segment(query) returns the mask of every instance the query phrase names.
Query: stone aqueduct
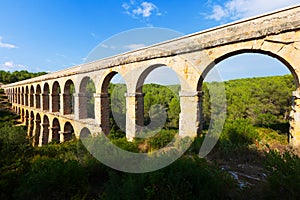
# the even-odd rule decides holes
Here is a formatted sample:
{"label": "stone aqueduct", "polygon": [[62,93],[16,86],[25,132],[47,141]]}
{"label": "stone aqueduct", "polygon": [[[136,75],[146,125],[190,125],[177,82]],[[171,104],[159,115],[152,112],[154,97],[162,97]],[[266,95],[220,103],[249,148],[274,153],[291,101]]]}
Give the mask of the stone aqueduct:
{"label": "stone aqueduct", "polygon": [[[142,86],[147,75],[156,68],[162,66],[167,66],[177,73],[181,84],[180,101],[181,111],[180,115],[179,136],[195,136],[200,126],[200,111],[201,87],[203,79],[215,64],[231,56],[244,53],[261,53],[278,59],[289,69],[294,77],[297,90],[293,94],[292,111],[290,117],[290,137],[292,145],[300,145],[300,102],[299,87],[300,65],[300,5],[292,7],[200,32],[133,51],[111,57],[31,79],[3,86],[14,110],[21,115],[22,121],[28,125],[28,134],[35,137],[35,144],[40,146],[54,140],[62,142],[73,137],[78,137],[88,130],[92,133],[101,131],[109,133],[109,108],[108,85],[113,76],[118,73],[122,75],[127,86],[126,101],[126,135],[129,140],[135,136],[137,125],[143,125],[143,101]],[[87,118],[87,113],[84,105],[86,104],[85,88],[88,80],[93,80],[96,89],[94,110],[96,115],[94,119]],[[73,110],[70,105],[70,88],[71,83],[75,89]]]}

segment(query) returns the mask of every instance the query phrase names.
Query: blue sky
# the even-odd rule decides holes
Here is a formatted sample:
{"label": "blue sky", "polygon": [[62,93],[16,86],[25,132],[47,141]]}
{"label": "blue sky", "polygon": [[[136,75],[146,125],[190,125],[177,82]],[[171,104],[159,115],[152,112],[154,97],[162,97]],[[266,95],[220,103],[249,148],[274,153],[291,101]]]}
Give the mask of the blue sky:
{"label": "blue sky", "polygon": [[[164,0],[125,0],[121,1],[117,0],[105,1],[101,0],[0,0],[0,69],[8,71],[21,70],[26,70],[34,72],[41,71],[51,72],[70,67],[85,62],[89,54],[97,45],[102,44],[102,48],[107,48],[102,41],[106,41],[114,35],[133,29],[147,27],[158,27],[173,30],[184,35],[207,29],[237,20],[300,3],[300,0],[191,0],[187,1],[177,0],[168,1]],[[254,60],[250,55],[226,60],[219,64],[219,70],[225,80],[239,77],[272,75],[290,73],[280,63],[264,56],[256,56]],[[128,44],[126,51],[149,44],[140,42]],[[246,72],[249,67],[249,63],[258,68],[258,74],[253,74]],[[271,74],[266,73],[272,67]],[[279,65],[278,69],[273,65]]]}

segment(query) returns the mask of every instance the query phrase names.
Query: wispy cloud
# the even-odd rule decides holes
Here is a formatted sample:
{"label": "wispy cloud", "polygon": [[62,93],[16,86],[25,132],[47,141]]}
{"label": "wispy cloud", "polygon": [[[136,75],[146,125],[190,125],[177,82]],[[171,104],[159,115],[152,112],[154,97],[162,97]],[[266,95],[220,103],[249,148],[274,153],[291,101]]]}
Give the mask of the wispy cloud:
{"label": "wispy cloud", "polygon": [[9,49],[18,48],[18,47],[12,44],[7,43],[3,43],[2,40],[3,39],[0,35],[0,47]]}
{"label": "wispy cloud", "polygon": [[145,1],[139,4],[138,4],[133,0],[132,0],[128,3],[123,3],[122,6],[124,9],[126,14],[134,18],[138,18],[147,19],[152,15],[161,16],[162,14],[159,10],[159,8],[154,4],[150,2],[147,2]]}
{"label": "wispy cloud", "polygon": [[222,5],[218,4],[213,5],[212,7],[212,11],[210,14],[206,14],[206,18],[208,19],[212,19],[218,21],[225,20],[235,20],[249,17],[253,16],[278,9],[289,6],[294,5],[299,3],[299,0],[263,0],[265,1],[259,0],[226,0]]}
{"label": "wispy cloud", "polygon": [[123,48],[129,50],[133,50],[145,47],[147,45],[143,44],[131,44],[123,46]]}
{"label": "wispy cloud", "polygon": [[103,48],[110,49],[116,49],[116,46],[104,44],[103,43],[99,45]]}
{"label": "wispy cloud", "polygon": [[7,61],[2,64],[0,64],[1,70],[10,71],[23,70],[27,70],[27,67],[23,65],[19,64],[16,64],[12,61]]}
{"label": "wispy cloud", "polygon": [[57,56],[66,58],[66,56],[62,54],[56,53],[55,55]]}

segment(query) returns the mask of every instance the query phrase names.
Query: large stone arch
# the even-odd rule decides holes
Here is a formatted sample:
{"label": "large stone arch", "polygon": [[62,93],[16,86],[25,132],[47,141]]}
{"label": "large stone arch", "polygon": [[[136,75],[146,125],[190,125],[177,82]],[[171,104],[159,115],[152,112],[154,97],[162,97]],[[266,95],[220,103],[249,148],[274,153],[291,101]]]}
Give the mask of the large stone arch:
{"label": "large stone arch", "polygon": [[[213,50],[209,53],[214,55],[210,57],[213,59],[204,69],[198,82],[197,91],[201,90],[202,83],[204,79],[207,75],[210,70],[213,69],[214,66],[222,61],[223,61],[230,57],[242,54],[249,53],[261,54],[269,56],[276,59],[282,63],[283,65],[287,67],[293,76],[297,88],[299,88],[299,76],[297,73],[297,67],[288,62],[285,58],[275,52],[274,53],[272,49],[266,50],[258,49],[254,49],[250,47],[246,48],[242,47],[243,48],[231,48],[231,51],[227,51],[222,52],[218,50],[216,53],[211,53],[214,51]],[[231,47],[226,47],[229,48]]]}
{"label": "large stone arch", "polygon": [[[204,70],[199,80],[197,90],[201,91],[203,82],[206,76],[210,70],[212,70],[215,65],[231,57],[242,54],[249,53],[262,54],[276,59],[282,63],[289,70],[293,76],[294,80],[297,90],[292,94],[293,96],[294,102],[291,103],[293,108],[291,113],[290,126],[290,134],[288,139],[292,144],[296,145],[300,144],[300,139],[292,139],[297,138],[296,133],[300,131],[300,126],[296,127],[295,124],[295,119],[297,119],[297,115],[296,113],[300,111],[300,101],[297,99],[300,99],[299,90],[300,90],[299,85],[299,75],[298,71],[297,66],[293,60],[292,64],[289,60],[289,55],[285,55],[284,53],[280,53],[279,49],[285,48],[281,44],[270,45],[267,41],[265,45],[263,41],[259,46],[253,46],[252,42],[246,42],[239,45],[235,45],[232,47],[222,47],[229,50],[225,51],[216,50],[218,51],[211,50],[210,53],[213,60]],[[299,55],[300,57],[300,50]]]}
{"label": "large stone arch", "polygon": [[[95,96],[95,109],[97,112],[95,113],[95,117],[96,121],[100,124],[102,132],[105,134],[109,134],[110,132],[110,110],[111,112],[110,103],[110,99],[108,91],[109,85],[114,76],[118,74],[124,78],[124,72],[118,68],[117,68],[113,70],[110,69],[105,71],[102,76],[98,83],[98,85],[95,89],[99,91],[98,92]],[[126,81],[125,79],[126,90],[128,90]]]}

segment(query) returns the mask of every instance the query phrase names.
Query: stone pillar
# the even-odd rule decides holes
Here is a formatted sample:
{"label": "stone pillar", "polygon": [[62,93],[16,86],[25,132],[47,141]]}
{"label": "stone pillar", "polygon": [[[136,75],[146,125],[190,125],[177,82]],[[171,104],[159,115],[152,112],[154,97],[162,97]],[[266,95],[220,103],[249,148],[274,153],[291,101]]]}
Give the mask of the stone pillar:
{"label": "stone pillar", "polygon": [[110,101],[109,94],[107,93],[102,93],[98,94],[94,94],[95,102],[95,119],[98,124],[100,124],[102,131],[106,135],[110,133]]}
{"label": "stone pillar", "polygon": [[180,103],[181,109],[179,125],[179,136],[183,137],[188,136],[193,138],[197,136],[197,133],[199,129],[199,120],[200,116],[199,103],[199,93],[197,92],[180,92]]}
{"label": "stone pillar", "polygon": [[75,119],[84,119],[88,117],[87,110],[87,97],[85,93],[78,93],[73,95],[74,97],[74,111]]}
{"label": "stone pillar", "polygon": [[41,97],[42,98],[41,103],[42,101],[41,105],[41,109],[44,110],[49,110],[50,103],[49,94],[42,94]]}
{"label": "stone pillar", "polygon": [[60,143],[63,143],[64,141],[64,131],[59,131],[59,137]]}
{"label": "stone pillar", "polygon": [[295,147],[300,146],[300,95],[299,91],[295,91],[293,92],[292,103],[292,110],[291,110],[289,119],[290,123],[290,130],[288,139],[290,144]]}
{"label": "stone pillar", "polygon": [[144,94],[140,93],[127,93],[125,94],[126,98],[126,136],[127,140],[132,141],[138,131],[138,126],[143,127],[144,125],[144,104],[143,102]]}

